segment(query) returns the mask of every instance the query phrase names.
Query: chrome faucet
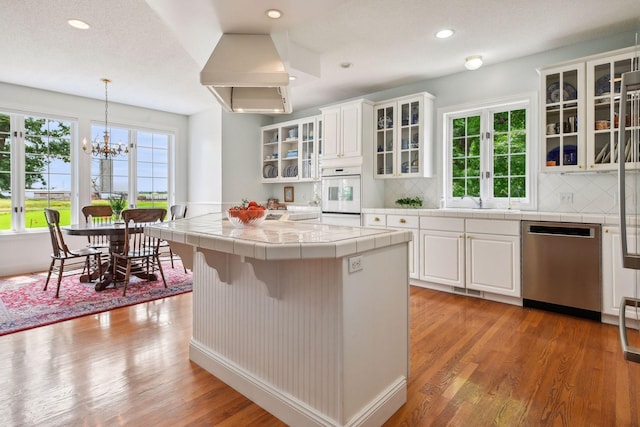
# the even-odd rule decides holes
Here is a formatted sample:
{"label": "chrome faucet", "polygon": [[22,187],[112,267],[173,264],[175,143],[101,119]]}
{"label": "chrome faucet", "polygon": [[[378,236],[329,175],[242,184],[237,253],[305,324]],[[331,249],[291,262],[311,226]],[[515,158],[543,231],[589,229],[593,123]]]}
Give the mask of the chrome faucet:
{"label": "chrome faucet", "polygon": [[460,199],[468,198],[472,200],[475,204],[477,208],[482,209],[483,205],[483,202],[480,196],[476,198],[470,195],[465,195]]}

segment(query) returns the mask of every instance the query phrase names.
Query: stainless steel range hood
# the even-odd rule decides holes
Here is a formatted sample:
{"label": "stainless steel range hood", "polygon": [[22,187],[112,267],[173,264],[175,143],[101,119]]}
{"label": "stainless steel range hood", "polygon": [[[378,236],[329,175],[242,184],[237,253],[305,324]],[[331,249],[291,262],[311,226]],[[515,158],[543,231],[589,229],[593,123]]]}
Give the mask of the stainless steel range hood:
{"label": "stainless steel range hood", "polygon": [[200,74],[200,80],[216,97],[227,111],[232,112],[263,113],[269,114],[286,113],[292,112],[288,89],[289,76],[270,36],[266,35],[223,34]]}

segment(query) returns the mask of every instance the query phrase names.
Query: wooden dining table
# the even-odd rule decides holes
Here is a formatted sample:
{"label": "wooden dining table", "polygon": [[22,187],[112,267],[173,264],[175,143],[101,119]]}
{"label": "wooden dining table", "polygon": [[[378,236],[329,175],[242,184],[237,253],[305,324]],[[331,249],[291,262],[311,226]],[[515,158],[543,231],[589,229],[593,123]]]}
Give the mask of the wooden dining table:
{"label": "wooden dining table", "polygon": [[[123,251],[125,244],[125,232],[126,228],[124,222],[116,222],[112,223],[104,223],[96,224],[90,223],[74,224],[61,227],[68,235],[96,236],[99,235],[107,236],[109,240],[109,254],[120,253]],[[102,291],[111,284],[119,281],[123,281],[124,277],[113,277],[113,267],[114,257],[111,255],[108,262],[102,266],[103,275],[100,279],[95,271],[91,274],[83,274],[80,278],[80,282],[90,282],[99,279],[95,286],[95,291]],[[157,280],[157,276],[153,273],[147,273],[143,267],[139,265],[132,266],[131,274],[142,279],[152,281]],[[140,233],[144,232],[144,227],[131,224],[129,227],[130,234],[132,232]]]}

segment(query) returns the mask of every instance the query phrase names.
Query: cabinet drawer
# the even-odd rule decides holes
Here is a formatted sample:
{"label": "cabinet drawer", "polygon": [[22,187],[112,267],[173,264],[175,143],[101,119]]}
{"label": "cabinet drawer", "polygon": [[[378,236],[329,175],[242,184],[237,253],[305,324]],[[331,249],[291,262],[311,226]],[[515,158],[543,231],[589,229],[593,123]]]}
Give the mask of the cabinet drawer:
{"label": "cabinet drawer", "polygon": [[466,229],[467,233],[494,234],[503,235],[520,236],[520,221],[514,220],[500,220],[478,219],[466,219]]}
{"label": "cabinet drawer", "polygon": [[464,218],[433,217],[420,217],[420,229],[426,229],[448,231],[465,232],[465,222]]}
{"label": "cabinet drawer", "polygon": [[386,227],[387,222],[385,214],[378,214],[368,213],[364,215],[364,220],[363,222],[365,227]]}
{"label": "cabinet drawer", "polygon": [[387,227],[404,228],[415,228],[415,229],[419,228],[419,216],[401,215],[387,215]]}

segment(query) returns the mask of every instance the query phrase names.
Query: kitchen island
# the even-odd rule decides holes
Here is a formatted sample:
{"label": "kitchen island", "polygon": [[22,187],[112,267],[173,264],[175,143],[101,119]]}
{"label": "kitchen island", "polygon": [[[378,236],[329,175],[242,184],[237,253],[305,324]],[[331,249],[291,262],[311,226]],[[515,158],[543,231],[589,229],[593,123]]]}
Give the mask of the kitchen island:
{"label": "kitchen island", "polygon": [[333,426],[380,425],[406,402],[406,384],[409,370],[408,287],[408,245],[412,233],[405,231],[282,221],[266,221],[259,227],[235,228],[219,214],[215,213],[156,225],[146,229],[147,233],[165,239],[193,272],[193,330],[190,345],[190,359],[267,410],[287,424],[296,426],[329,425]]}

